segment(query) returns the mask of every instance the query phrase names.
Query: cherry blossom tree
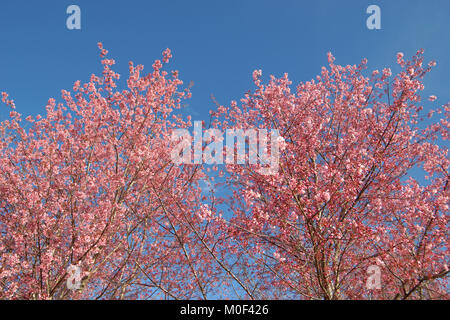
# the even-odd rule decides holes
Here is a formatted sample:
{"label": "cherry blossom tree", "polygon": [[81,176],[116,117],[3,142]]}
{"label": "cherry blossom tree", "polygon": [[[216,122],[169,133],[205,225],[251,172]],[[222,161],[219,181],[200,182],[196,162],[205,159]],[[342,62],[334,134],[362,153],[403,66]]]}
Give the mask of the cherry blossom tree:
{"label": "cherry blossom tree", "polygon": [[[189,88],[179,89],[182,84],[176,71],[170,74],[162,69],[172,56],[169,50],[164,51],[163,61],[156,60],[150,73],[144,74],[142,65],[129,65],[130,73],[125,90],[120,90],[117,83],[119,75],[110,68],[116,61],[106,58],[107,50],[99,43],[103,67],[102,76],[92,75],[87,83],[75,82],[72,93],[62,89],[62,103],[57,104],[54,99],[49,99],[45,116],[28,117],[23,120],[6,93],[2,93],[3,102],[11,107],[10,118],[0,123],[0,298],[15,299],[89,299],[206,298],[216,287],[216,270],[209,249],[214,245],[216,237],[208,222],[199,212],[207,212],[207,207],[201,204],[202,191],[198,183],[204,176],[200,166],[175,166],[171,160],[168,151],[171,147],[170,133],[173,129],[190,126],[190,122],[173,113],[180,108],[182,99],[190,97]],[[71,265],[80,269],[79,290],[69,290]],[[215,250],[214,261],[219,260],[220,252]]]}
{"label": "cherry blossom tree", "polygon": [[[425,64],[421,49],[410,61],[405,61],[401,53],[397,54],[398,73],[394,76],[389,68],[366,75],[367,61],[363,60],[360,65],[339,66],[332,55],[328,54],[329,68],[324,67],[316,79],[297,85],[293,91],[287,74],[278,79],[271,76],[269,84],[263,84],[259,69],[253,75],[256,90],[246,93],[240,104],[233,102],[230,107],[220,106],[214,113],[214,127],[225,129],[267,128],[278,129],[282,138],[279,170],[268,176],[261,173],[262,164],[227,165],[228,176],[226,184],[232,195],[221,200],[228,205],[232,215],[227,227],[235,242],[235,248],[244,248],[249,255],[242,263],[242,274],[250,275],[245,282],[258,298],[345,299],[423,299],[448,298],[449,157],[445,145],[448,139],[450,103],[445,105],[429,120],[423,118],[423,105],[432,102],[423,101],[419,92],[424,89],[423,78],[436,63]],[[371,269],[380,271],[379,287],[370,285]]]}

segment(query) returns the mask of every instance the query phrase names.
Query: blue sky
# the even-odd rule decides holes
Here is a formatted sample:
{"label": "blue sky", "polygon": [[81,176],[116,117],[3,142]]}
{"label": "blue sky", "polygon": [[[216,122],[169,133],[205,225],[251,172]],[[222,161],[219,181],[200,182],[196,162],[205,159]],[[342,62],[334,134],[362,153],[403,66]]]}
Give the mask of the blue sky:
{"label": "blue sky", "polygon": [[[369,61],[369,69],[395,65],[395,53],[401,50],[408,57],[420,48],[424,47],[426,59],[437,59],[438,65],[426,80],[426,94],[438,95],[438,103],[450,102],[450,57],[450,0],[415,1],[411,0],[381,1],[377,0],[319,1],[282,0],[272,1],[228,0],[224,1],[140,0],[115,1],[99,0],[44,0],[38,1],[2,0],[0,12],[0,91],[6,91],[15,99],[18,111],[25,115],[42,113],[49,97],[59,98],[61,89],[70,89],[75,80],[87,81],[90,75],[101,71],[96,43],[101,40],[118,63],[116,69],[126,77],[128,61],[132,60],[149,68],[165,48],[171,48],[174,56],[168,68],[179,69],[181,80],[195,82],[188,110],[195,120],[208,118],[208,111],[214,107],[209,95],[213,94],[221,104],[227,105],[232,100],[239,100],[247,90],[252,89],[251,73],[255,69],[262,69],[266,80],[270,73],[279,76],[286,72],[295,83],[309,80],[319,73],[321,66],[326,64],[326,52],[331,51],[336,57],[336,62],[342,64],[356,64],[365,56]],[[81,30],[67,30],[66,25],[66,9],[71,3],[81,7]],[[366,9],[372,3],[381,7],[381,30],[369,30],[366,26]],[[5,120],[7,113],[6,107],[1,107],[0,120]]]}

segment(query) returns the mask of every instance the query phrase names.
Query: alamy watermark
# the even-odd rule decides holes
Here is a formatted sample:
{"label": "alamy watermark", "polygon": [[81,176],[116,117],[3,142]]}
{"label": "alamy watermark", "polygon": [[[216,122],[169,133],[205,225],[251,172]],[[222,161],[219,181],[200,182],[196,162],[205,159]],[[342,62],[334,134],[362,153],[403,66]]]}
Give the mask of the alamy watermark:
{"label": "alamy watermark", "polygon": [[81,10],[79,6],[77,5],[71,5],[67,7],[66,12],[66,13],[71,15],[67,17],[66,23],[66,27],[70,30],[75,30],[73,29],[80,30],[81,28]]}
{"label": "alamy watermark", "polygon": [[369,30],[374,30],[374,29],[378,30],[381,29],[381,10],[379,6],[377,5],[370,5],[366,10],[367,15],[368,14],[372,14],[367,18],[366,23],[366,25]]}
{"label": "alamy watermark", "polygon": [[70,265],[67,270],[68,277],[66,283],[66,285],[68,289],[73,291],[78,290],[81,288],[81,279],[82,281],[81,274],[81,270],[79,266],[75,265]]}
{"label": "alamy watermark", "polygon": [[366,284],[366,288],[369,290],[373,290],[377,289],[377,290],[381,289],[381,270],[379,266],[377,265],[370,265],[367,270],[367,274],[369,274],[369,276],[367,279]]}
{"label": "alamy watermark", "polygon": [[193,137],[187,129],[177,129],[173,131],[171,141],[176,144],[171,151],[171,158],[174,163],[178,165],[183,164],[223,164],[225,154],[225,164],[249,164],[260,165],[259,173],[269,175],[278,172],[279,167],[280,147],[284,147],[284,140],[280,135],[278,130],[270,129],[270,155],[268,148],[268,129],[227,129],[225,133],[217,129],[213,128],[208,129],[203,132],[202,121],[194,121]]}

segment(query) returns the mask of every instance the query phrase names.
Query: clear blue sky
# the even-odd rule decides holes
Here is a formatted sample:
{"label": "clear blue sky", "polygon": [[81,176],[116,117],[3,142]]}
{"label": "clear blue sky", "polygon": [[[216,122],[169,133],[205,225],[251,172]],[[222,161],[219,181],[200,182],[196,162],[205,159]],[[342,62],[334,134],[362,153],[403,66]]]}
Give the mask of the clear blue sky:
{"label": "clear blue sky", "polygon": [[[266,80],[269,74],[280,76],[286,71],[295,83],[312,79],[326,63],[326,52],[331,51],[336,57],[336,62],[342,64],[356,64],[365,56],[369,61],[369,69],[395,65],[395,55],[399,50],[409,56],[423,46],[426,58],[437,60],[438,65],[426,81],[426,93],[438,96],[438,103],[450,102],[450,0],[415,1],[411,0],[382,1],[376,0],[319,1],[281,0],[272,1],[228,0],[224,1],[144,0],[111,1],[103,0],[44,0],[38,1],[2,0],[0,8],[0,91],[6,91],[15,99],[18,111],[25,115],[42,113],[49,97],[59,98],[61,89],[70,89],[75,80],[87,81],[91,73],[101,72],[96,43],[101,40],[118,63],[117,70],[126,76],[129,59],[149,67],[165,48],[172,48],[174,57],[169,67],[180,71],[180,77],[187,83],[194,80],[193,97],[189,102],[189,111],[195,119],[207,119],[208,110],[214,108],[209,95],[214,94],[220,103],[227,105],[233,99],[239,100],[245,91],[252,89],[251,73],[255,68],[262,69]],[[66,25],[66,9],[72,3],[81,7],[82,30],[67,30]],[[366,9],[372,3],[381,7],[381,30],[367,30],[366,25]],[[6,118],[6,108],[1,107],[0,121]]]}

